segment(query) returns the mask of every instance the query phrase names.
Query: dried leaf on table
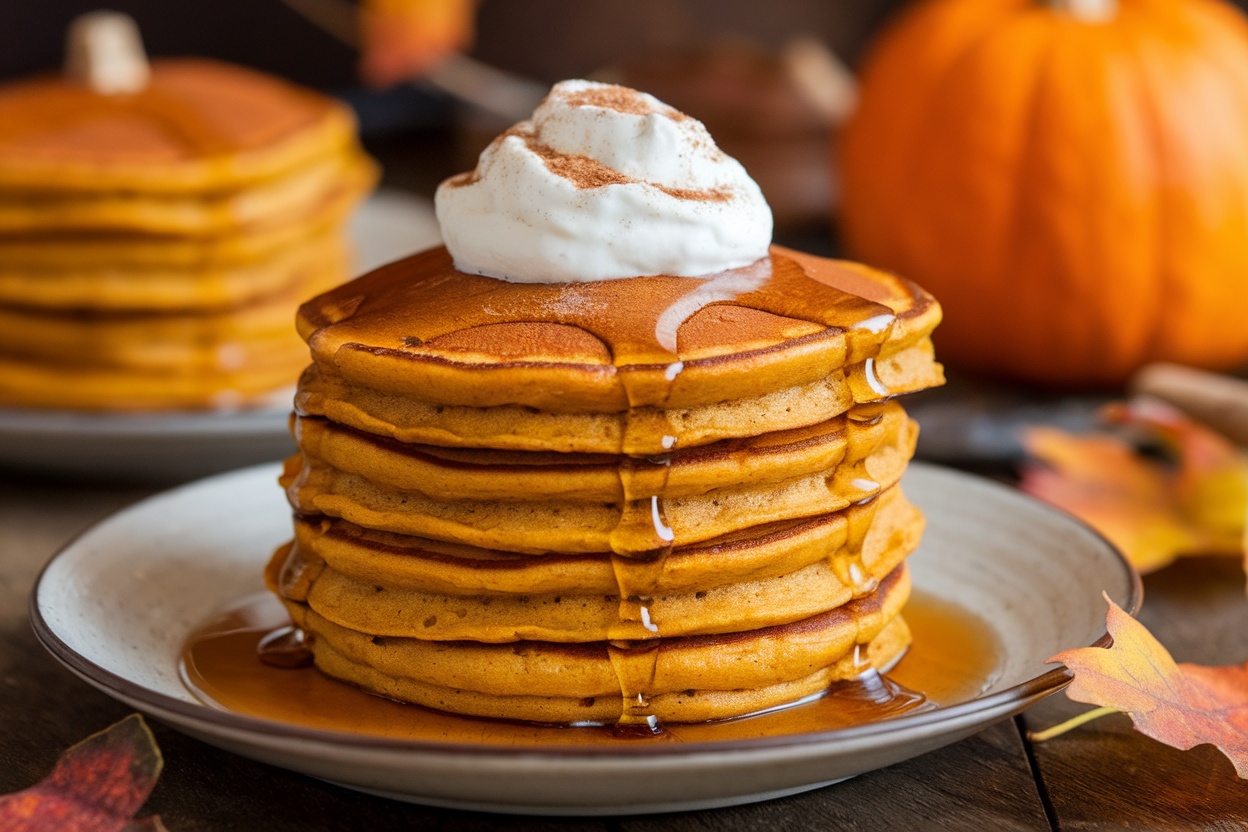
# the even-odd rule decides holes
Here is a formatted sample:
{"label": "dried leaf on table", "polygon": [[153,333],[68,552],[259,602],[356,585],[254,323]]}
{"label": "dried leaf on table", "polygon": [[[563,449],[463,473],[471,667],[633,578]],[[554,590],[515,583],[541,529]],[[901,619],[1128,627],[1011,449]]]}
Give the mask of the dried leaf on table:
{"label": "dried leaf on table", "polygon": [[366,82],[378,86],[386,86],[419,77],[453,52],[466,49],[474,38],[476,0],[361,0],[360,37],[362,53],[360,71]]}
{"label": "dried leaf on table", "polygon": [[1158,401],[1142,399],[1105,409],[1106,420],[1131,429],[1150,445],[1160,445],[1164,458],[1140,451],[1135,443],[1112,433],[1077,435],[1046,427],[1029,428],[1022,439],[1031,459],[1022,469],[1021,489],[1067,510],[1091,524],[1120,548],[1138,570],[1145,573],[1164,567],[1180,556],[1222,554],[1247,557],[1245,523],[1248,512],[1248,463],[1238,446]]}
{"label": "dried leaf on table", "polygon": [[1175,748],[1186,750],[1202,744],[1213,744],[1232,761],[1240,778],[1248,778],[1248,664],[1222,667],[1178,664],[1143,624],[1137,621],[1108,599],[1107,629],[1114,641],[1110,648],[1079,648],[1061,652],[1048,660],[1065,664],[1075,675],[1066,692],[1072,700],[1121,710],[1129,714],[1137,731]]}
{"label": "dried leaf on table", "polygon": [[[131,821],[152,790],[164,765],[160,751],[141,716],[135,714],[65,750],[50,774],[40,782],[22,791],[0,797],[0,832],[34,832],[38,830],[57,830],[61,832],[124,832],[131,827]],[[158,819],[144,820],[133,829],[163,830]]]}

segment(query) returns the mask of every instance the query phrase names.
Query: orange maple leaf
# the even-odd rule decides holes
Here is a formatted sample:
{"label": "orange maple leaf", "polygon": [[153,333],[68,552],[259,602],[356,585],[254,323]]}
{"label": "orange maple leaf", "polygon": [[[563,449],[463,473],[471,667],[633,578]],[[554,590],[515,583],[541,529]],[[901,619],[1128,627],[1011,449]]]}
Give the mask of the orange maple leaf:
{"label": "orange maple leaf", "polygon": [[1107,629],[1114,641],[1110,648],[1089,647],[1067,650],[1052,657],[1047,661],[1064,663],[1075,677],[1065,691],[1072,700],[1128,712],[1138,732],[1184,751],[1202,744],[1213,744],[1231,760],[1240,778],[1248,778],[1248,663],[1238,666],[1208,667],[1191,664],[1178,664],[1146,627],[1125,612],[1106,596],[1109,607]]}
{"label": "orange maple leaf", "polygon": [[1023,442],[1032,459],[1023,466],[1020,488],[1085,520],[1112,541],[1139,571],[1146,573],[1167,565],[1183,554],[1229,554],[1248,558],[1248,464],[1237,445],[1156,400],[1139,399],[1105,409],[1106,420],[1129,428],[1168,451],[1166,461],[1143,453],[1122,437],[1108,434],[1072,435],[1056,429],[1037,426],[1024,431]]}

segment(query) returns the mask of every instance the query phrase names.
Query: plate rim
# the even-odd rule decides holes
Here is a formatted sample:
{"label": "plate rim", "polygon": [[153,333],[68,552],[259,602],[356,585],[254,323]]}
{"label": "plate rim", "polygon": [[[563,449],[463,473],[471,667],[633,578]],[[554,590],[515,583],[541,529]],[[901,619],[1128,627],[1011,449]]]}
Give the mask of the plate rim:
{"label": "plate rim", "polygon": [[267,405],[245,408],[195,411],[185,410],[136,413],[47,410],[32,408],[0,407],[0,435],[19,433],[52,439],[66,437],[89,439],[134,439],[146,437],[161,439],[177,436],[222,435],[237,433],[284,433],[291,410],[290,402],[284,399]]}
{"label": "plate rim", "polygon": [[[37,640],[59,662],[100,691],[128,703],[139,702],[184,721],[276,741],[294,741],[380,752],[424,753],[527,758],[668,758],[701,756],[730,752],[737,755],[800,746],[821,746],[879,738],[940,723],[953,722],[978,712],[1029,704],[1066,687],[1074,675],[1061,663],[1038,675],[1000,691],[952,705],[855,726],[779,736],[723,740],[704,740],[672,744],[611,746],[545,745],[539,748],[485,743],[474,744],[391,738],[315,728],[241,714],[182,699],[143,686],[105,668],[78,653],[57,635],[44,617],[38,599],[54,563],[101,526],[126,513],[142,510],[149,502],[185,490],[208,486],[213,481],[277,470],[280,464],[263,463],[206,477],[154,493],[90,525],[61,546],[42,567],[29,595],[28,608],[31,625]],[[1068,523],[1075,523],[1100,541],[1127,578],[1128,595],[1122,608],[1135,617],[1144,599],[1141,577],[1113,542],[1080,518],[997,481],[949,467],[915,460],[909,467],[1002,490]],[[1108,647],[1113,641],[1107,630],[1088,647]]]}

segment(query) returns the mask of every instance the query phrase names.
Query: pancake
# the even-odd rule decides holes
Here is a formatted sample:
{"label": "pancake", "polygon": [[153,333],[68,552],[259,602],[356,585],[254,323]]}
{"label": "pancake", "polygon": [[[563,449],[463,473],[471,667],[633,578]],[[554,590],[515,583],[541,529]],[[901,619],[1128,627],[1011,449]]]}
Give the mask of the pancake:
{"label": "pancake", "polygon": [[104,367],[62,366],[13,359],[0,355],[0,403],[19,407],[96,412],[122,412],[184,410],[231,410],[285,405],[290,395],[291,366],[305,356],[297,345],[281,351],[266,353],[262,361],[242,368],[209,368],[196,372],[182,368],[169,372],[138,372],[134,370]]}
{"label": "pancake", "polygon": [[[472,500],[545,498],[614,501],[628,499],[623,481],[636,466],[632,458],[615,454],[581,454],[446,447],[399,442],[352,429],[325,419],[295,416],[292,429],[305,458],[346,472],[362,475],[387,488],[417,491],[442,498]],[[897,403],[855,406],[849,413],[815,425],[675,450],[665,457],[662,492],[668,498],[703,494],[726,483],[736,486],[783,482],[797,477],[857,465],[888,442],[894,446],[914,429]]]}
{"label": "pancake", "polygon": [[239,370],[282,351],[299,353],[296,363],[288,373],[293,376],[304,356],[288,325],[290,291],[237,310],[204,314],[148,315],[120,315],[91,319],[69,315],[49,315],[0,307],[0,349],[10,361],[47,365],[53,370],[67,365],[83,371],[92,368],[139,372],[199,372],[212,369]]}
{"label": "pancake", "polygon": [[[430,483],[424,490],[396,489],[361,474],[339,469],[304,455],[290,458],[282,481],[297,512],[340,517],[369,528],[520,552],[560,551],[569,553],[619,549],[619,532],[637,515],[649,520],[652,492],[602,494],[586,489],[552,499],[540,499],[538,494],[523,488],[506,470],[495,471],[499,491],[513,489],[503,496],[454,498]],[[878,444],[859,449],[862,457],[839,460],[827,469],[776,481],[738,484],[734,479],[709,479],[699,491],[673,494],[659,487],[664,522],[679,541],[700,542],[750,526],[837,511],[896,483],[912,454],[917,433],[905,417],[880,422],[887,430],[873,432]],[[627,484],[616,466],[616,489],[624,491]],[[545,473],[554,480],[561,476],[560,466],[551,466]],[[366,458],[356,468],[369,471]],[[666,464],[655,473],[668,476]]]}
{"label": "pancake", "polygon": [[[290,309],[309,293],[336,286],[351,263],[351,246],[337,230],[327,230],[299,245],[286,248],[259,262],[218,267],[204,266],[188,269],[126,269],[101,267],[85,272],[7,274],[0,270],[0,313],[13,318],[29,316],[27,327],[41,327],[41,323],[97,321],[103,324],[162,319],[168,322],[197,317],[204,318],[266,305],[281,297],[283,305],[283,328],[293,334]],[[106,331],[100,331],[101,342],[110,338]],[[59,333],[48,333],[50,338],[59,339]],[[51,343],[43,349],[55,351]]]}
{"label": "pancake", "polygon": [[[313,238],[337,234],[360,197],[359,189],[344,185],[325,195],[324,199],[310,202],[288,215],[286,223],[270,227],[247,229],[224,235],[200,237],[137,234],[51,233],[0,237],[0,275],[31,274],[34,281],[94,271],[112,273],[116,276],[148,270],[174,270],[191,273],[227,266],[264,264],[272,257],[287,252]],[[145,295],[137,302],[110,304],[132,308],[144,305]],[[38,285],[28,285],[23,290],[38,293]],[[0,281],[7,282],[15,279],[0,277]],[[83,305],[70,302],[69,306]]]}
{"label": "pancake", "polygon": [[[358,582],[398,589],[464,596],[526,595],[530,596],[603,595],[618,593],[619,579],[610,552],[573,553],[544,552],[537,557],[367,529],[336,518],[296,516],[294,541],[273,557],[269,582],[275,590],[303,597],[322,564]],[[784,575],[831,558],[838,582],[857,591],[866,583],[864,566],[885,555],[878,547],[895,546],[909,551],[922,528],[922,516],[904,500],[898,487],[883,491],[876,501],[829,514],[753,527],[699,544],[680,545],[665,556],[654,578],[654,592],[680,594]],[[858,534],[869,512],[880,512],[883,531],[867,531],[860,546],[848,546],[851,525]]]}
{"label": "pancake", "polygon": [[[816,528],[825,545],[792,552],[792,533],[761,542],[757,536],[741,536],[736,551],[724,557],[716,544],[680,547],[665,557],[646,588],[648,621],[620,620],[620,601],[626,597],[627,561],[597,552],[581,573],[597,577],[597,582],[581,584],[540,555],[507,563],[509,573],[495,579],[522,585],[545,584],[542,593],[520,590],[467,593],[461,587],[438,590],[463,569],[442,569],[439,560],[408,552],[390,560],[389,570],[374,569],[368,557],[344,560],[334,551],[329,562],[320,557],[315,536],[301,535],[307,542],[280,549],[270,562],[266,582],[287,601],[301,602],[336,624],[373,635],[487,642],[526,640],[565,642],[614,639],[645,639],[660,631],[664,637],[735,632],[796,620],[827,611],[871,592],[918,545],[923,519],[895,488],[880,499],[822,519]],[[721,570],[721,560],[736,569]],[[742,560],[752,568],[743,575]]]}
{"label": "pancake", "polygon": [[373,163],[358,152],[311,161],[306,167],[251,186],[243,190],[184,195],[156,195],[126,191],[86,196],[56,192],[0,192],[0,236],[50,232],[107,232],[191,236],[212,236],[261,228],[286,222],[289,214],[320,199],[343,183],[354,183],[354,190],[363,191],[377,178]]}
{"label": "pancake", "polygon": [[[337,233],[325,229],[255,262],[202,262],[189,267],[173,265],[140,268],[119,266],[104,260],[83,267],[64,269],[33,269],[16,265],[6,259],[9,252],[0,241],[0,306],[21,310],[60,312],[90,311],[96,313],[155,312],[180,312],[188,310],[227,310],[277,293],[293,284],[300,273],[327,260],[344,264],[341,252],[344,244]],[[75,244],[61,241],[61,246]],[[299,294],[306,297],[307,288]]]}
{"label": "pancake", "polygon": [[72,195],[135,193],[195,195],[236,190],[295,171],[319,159],[355,148],[355,122],[349,111],[334,100],[267,75],[233,65],[202,59],[152,60],[150,80],[144,90],[126,95],[103,95],[52,74],[0,85],[0,190],[7,194],[53,192]]}
{"label": "pancake", "polygon": [[[307,633],[317,666],[328,674],[392,698],[464,714],[539,722],[612,724],[623,721],[637,695],[643,693],[647,711],[661,723],[702,721],[735,717],[791,703],[822,692],[835,682],[856,678],[869,669],[885,670],[898,660],[911,639],[900,613],[910,589],[909,577],[902,566],[889,575],[875,592],[825,613],[794,622],[734,634],[664,638],[639,647],[598,641],[569,644],[530,641],[502,644],[373,636],[333,624],[305,605],[287,602],[293,621]],[[645,678],[644,691],[629,683],[637,673]]]}
{"label": "pancake", "polygon": [[773,247],[769,260],[710,279],[659,276],[574,284],[519,284],[455,271],[444,247],[393,263],[301,306],[297,323],[323,373],[338,373],[345,381],[442,405],[478,407],[522,405],[553,413],[615,412],[648,407],[680,408],[751,398],[827,378],[841,370],[857,401],[881,400],[939,375],[934,366],[926,379],[895,378],[896,389],[888,387],[877,366],[923,341],[939,320],[939,306],[917,287],[891,275]]}
{"label": "pancake", "polygon": [[[665,437],[677,436],[681,447],[821,423],[847,411],[853,403],[875,401],[941,383],[943,376],[933,357],[929,334],[941,317],[939,308],[925,292],[899,278],[774,247],[767,268],[714,280],[661,277],[541,286],[510,283],[456,272],[443,248],[392,264],[302,306],[297,323],[312,349],[314,364],[302,380],[295,407],[301,412],[406,442],[506,449],[648,454],[665,453]],[[629,310],[622,323],[602,314],[604,309]]]}

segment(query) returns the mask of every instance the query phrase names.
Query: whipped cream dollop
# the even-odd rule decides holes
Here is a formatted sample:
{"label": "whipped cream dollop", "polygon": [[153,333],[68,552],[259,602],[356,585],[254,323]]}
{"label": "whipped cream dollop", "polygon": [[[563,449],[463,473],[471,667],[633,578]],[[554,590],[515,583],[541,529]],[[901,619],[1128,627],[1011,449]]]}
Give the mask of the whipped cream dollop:
{"label": "whipped cream dollop", "polygon": [[482,153],[475,170],[444,181],[434,199],[443,237],[458,270],[520,282],[579,282],[648,275],[703,276],[748,265],[767,255],[772,233],[772,214],[759,188],[737,161],[720,151],[703,125],[647,94],[619,86],[577,80],[558,83],[530,117],[504,132]]}

